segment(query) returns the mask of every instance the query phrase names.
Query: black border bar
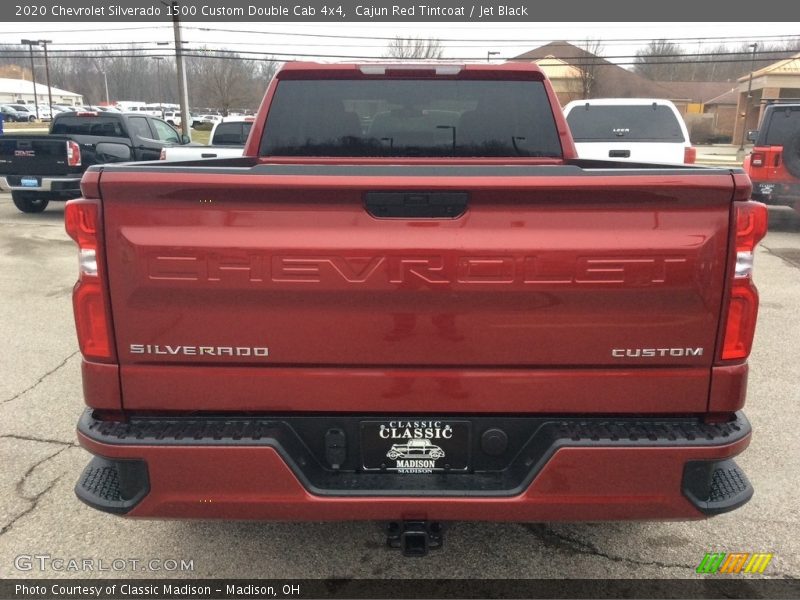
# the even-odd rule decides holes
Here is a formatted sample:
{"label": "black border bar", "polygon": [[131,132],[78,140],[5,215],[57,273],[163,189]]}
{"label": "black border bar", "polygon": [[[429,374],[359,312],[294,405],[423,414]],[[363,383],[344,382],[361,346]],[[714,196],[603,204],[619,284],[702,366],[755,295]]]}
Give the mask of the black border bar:
{"label": "black border bar", "polygon": [[[386,2],[350,0],[180,0],[180,20],[190,22],[356,22],[367,23],[390,22],[463,22],[476,23],[499,22],[539,23],[546,21],[650,22],[654,21],[697,22],[775,21],[777,12],[753,10],[753,5],[742,0],[728,0],[722,8],[718,3],[677,0],[662,2],[635,0],[617,0],[565,2],[543,2],[532,0],[393,0]],[[9,0],[0,3],[0,20],[18,22],[170,22],[172,18],[168,3],[154,0]],[[800,15],[800,4],[790,2],[782,5],[778,18],[783,22],[797,20]],[[34,11],[17,7],[37,7]],[[602,31],[602,24],[598,22],[598,31]],[[46,8],[40,14],[38,7]],[[384,7],[388,9],[385,13],[379,9]]]}
{"label": "black border bar", "polygon": [[[559,599],[564,598],[588,599],[599,598],[685,599],[758,598],[793,599],[800,597],[800,579],[758,579],[741,576],[713,575],[705,578],[687,579],[455,579],[383,579],[228,580],[202,579],[8,579],[0,581],[0,597],[9,600],[33,599],[40,600],[170,600],[238,600],[330,598],[374,599],[503,598]],[[18,586],[37,588],[45,593],[23,593]],[[71,593],[71,591],[85,589],[85,593]]]}

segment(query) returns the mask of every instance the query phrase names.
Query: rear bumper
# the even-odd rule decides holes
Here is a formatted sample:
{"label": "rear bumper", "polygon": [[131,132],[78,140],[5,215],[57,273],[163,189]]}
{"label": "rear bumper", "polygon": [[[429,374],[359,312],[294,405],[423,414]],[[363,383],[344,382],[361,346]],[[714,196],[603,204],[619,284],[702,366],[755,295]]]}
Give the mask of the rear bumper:
{"label": "rear bumper", "polygon": [[39,185],[33,186],[22,185],[22,176],[18,175],[5,175],[0,177],[0,191],[7,192],[54,192],[62,194],[68,194],[75,193],[77,198],[81,194],[81,177],[51,177],[39,175],[31,176],[39,179]]}
{"label": "rear bumper", "polygon": [[75,198],[80,195],[80,185],[81,177],[61,177],[35,176],[39,181],[39,185],[35,186],[25,186],[21,185],[22,176],[0,176],[0,191],[9,192],[15,191],[34,192],[48,192],[68,194],[76,194]]}
{"label": "rear bumper", "polygon": [[[333,470],[324,466],[312,448],[291,438],[299,423],[291,418],[266,419],[218,417],[179,419],[142,418],[123,423],[96,420],[88,410],[79,422],[78,434],[81,444],[96,456],[79,479],[75,490],[81,500],[100,510],[137,517],[291,520],[455,520],[522,521],[654,519],[692,519],[732,510],[749,500],[753,488],[730,459],[746,448],[750,438],[750,425],[740,412],[730,423],[709,426],[690,419],[520,419],[516,425],[506,418],[510,427],[530,425],[529,434],[520,451],[503,468],[465,474],[402,475],[365,473],[354,469]],[[523,472],[518,480],[508,475]],[[477,433],[484,425],[474,422]]]}

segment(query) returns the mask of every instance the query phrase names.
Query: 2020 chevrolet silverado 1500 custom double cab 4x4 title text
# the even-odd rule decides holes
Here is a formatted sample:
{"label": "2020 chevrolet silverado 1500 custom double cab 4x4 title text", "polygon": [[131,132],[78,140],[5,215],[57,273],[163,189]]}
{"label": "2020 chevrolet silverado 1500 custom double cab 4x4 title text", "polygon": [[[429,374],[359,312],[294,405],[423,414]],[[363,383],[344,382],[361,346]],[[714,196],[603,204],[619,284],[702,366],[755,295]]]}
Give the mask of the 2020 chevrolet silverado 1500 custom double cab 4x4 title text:
{"label": "2020 chevrolet silverado 1500 custom double cab 4x4 title text", "polygon": [[766,207],[750,200],[750,182],[741,170],[579,160],[552,87],[535,65],[328,65],[291,62],[278,73],[267,92],[241,158],[90,167],[82,181],[83,198],[67,203],[65,226],[80,248],[80,278],[73,296],[87,409],[78,423],[79,442],[95,456],[75,486],[80,499],[98,509],[130,516],[302,520],[372,519],[396,521],[389,539],[414,554],[441,542],[441,520],[566,520],[699,518],[735,508],[748,500],[753,489],[732,458],[747,447],[751,429],[743,413],[747,365],[756,319],[757,296],[751,277],[753,251],[766,229]]}

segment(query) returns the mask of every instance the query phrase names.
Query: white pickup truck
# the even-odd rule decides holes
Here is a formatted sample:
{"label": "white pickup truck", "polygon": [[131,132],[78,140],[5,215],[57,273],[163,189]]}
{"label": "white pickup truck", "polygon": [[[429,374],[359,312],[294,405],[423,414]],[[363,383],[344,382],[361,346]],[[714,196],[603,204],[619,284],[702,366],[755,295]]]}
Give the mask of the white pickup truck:
{"label": "white pickup truck", "polygon": [[672,102],[662,99],[606,98],[571,101],[564,108],[564,114],[574,139],[578,155],[581,159],[612,160],[641,163],[695,163],[696,149],[692,147],[686,125],[680,113]]}
{"label": "white pickup truck", "polygon": [[186,161],[209,158],[230,158],[242,156],[244,146],[253,123],[254,116],[242,117],[226,117],[223,121],[215,123],[211,131],[208,145],[181,145],[164,147],[161,152],[160,159],[170,161]]}

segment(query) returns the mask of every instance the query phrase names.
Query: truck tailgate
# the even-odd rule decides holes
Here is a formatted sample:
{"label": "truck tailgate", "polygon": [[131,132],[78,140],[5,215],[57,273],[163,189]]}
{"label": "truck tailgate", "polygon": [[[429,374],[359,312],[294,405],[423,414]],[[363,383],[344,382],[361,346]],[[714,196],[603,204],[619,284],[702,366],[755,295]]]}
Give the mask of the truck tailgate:
{"label": "truck tailgate", "polygon": [[61,175],[70,173],[67,158],[67,137],[29,135],[25,136],[4,135],[0,137],[0,175]]}
{"label": "truck tailgate", "polygon": [[[279,410],[301,393],[309,410],[391,410],[401,397],[405,410],[478,412],[492,410],[636,412],[702,411],[706,408],[726,271],[733,178],[727,170],[584,169],[573,166],[507,167],[357,167],[264,165],[252,168],[108,167],[100,177],[112,309],[125,409]],[[377,191],[402,191],[416,201],[440,190],[466,193],[469,207],[459,219],[375,218],[365,208],[365,194]]]}

